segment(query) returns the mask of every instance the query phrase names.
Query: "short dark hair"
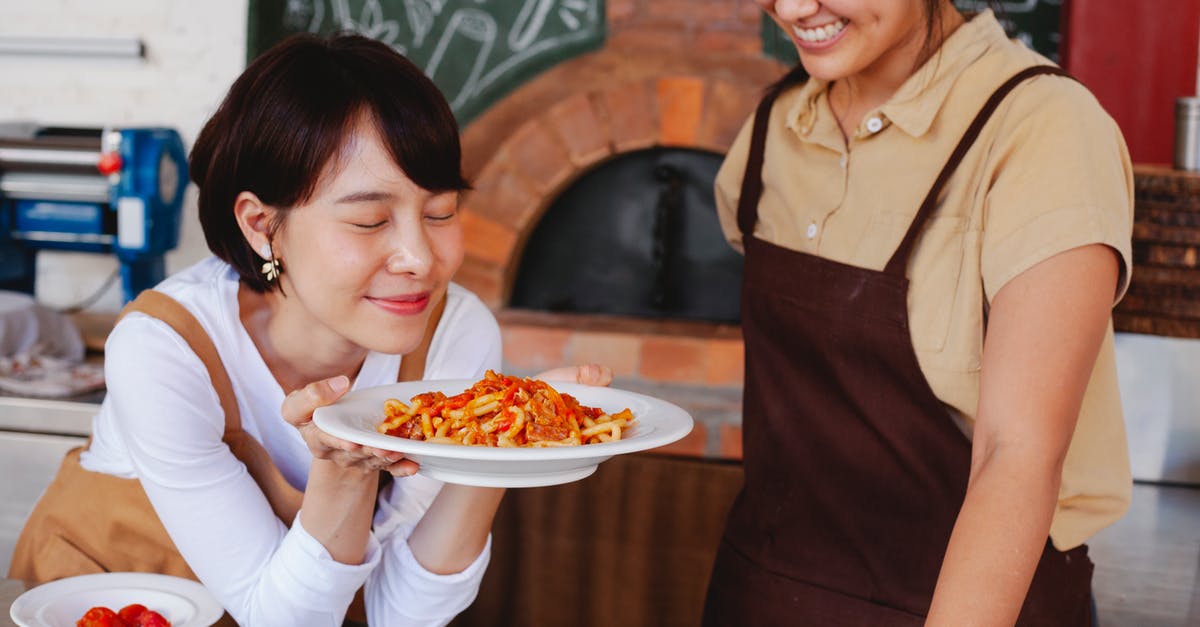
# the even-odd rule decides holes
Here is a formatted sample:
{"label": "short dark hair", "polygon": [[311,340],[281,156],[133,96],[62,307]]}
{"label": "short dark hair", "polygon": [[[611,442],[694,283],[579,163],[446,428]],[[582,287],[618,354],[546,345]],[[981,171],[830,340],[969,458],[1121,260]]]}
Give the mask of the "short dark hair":
{"label": "short dark hair", "polygon": [[199,216],[209,250],[235,268],[245,284],[259,293],[273,288],[258,271],[264,260],[249,245],[238,227],[233,210],[237,194],[248,190],[281,213],[270,229],[272,235],[282,224],[287,210],[309,199],[327,163],[336,156],[361,115],[370,115],[399,168],[418,186],[434,192],[470,189],[461,171],[461,147],[457,124],[445,97],[418,67],[387,45],[359,35],[339,34],[326,38],[306,34],[289,37],[257,57],[235,81],[219,108],[201,131],[190,154],[190,177],[199,189]]}

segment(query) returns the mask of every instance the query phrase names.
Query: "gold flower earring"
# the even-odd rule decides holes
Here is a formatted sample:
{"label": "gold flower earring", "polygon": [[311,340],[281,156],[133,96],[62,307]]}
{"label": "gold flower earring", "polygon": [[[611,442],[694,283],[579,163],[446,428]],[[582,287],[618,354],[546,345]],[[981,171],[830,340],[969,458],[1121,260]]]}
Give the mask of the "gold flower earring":
{"label": "gold flower earring", "polygon": [[275,258],[270,244],[265,242],[259,251],[260,256],[267,261],[262,265],[261,272],[265,277],[268,283],[276,280],[281,272],[281,268],[279,259]]}

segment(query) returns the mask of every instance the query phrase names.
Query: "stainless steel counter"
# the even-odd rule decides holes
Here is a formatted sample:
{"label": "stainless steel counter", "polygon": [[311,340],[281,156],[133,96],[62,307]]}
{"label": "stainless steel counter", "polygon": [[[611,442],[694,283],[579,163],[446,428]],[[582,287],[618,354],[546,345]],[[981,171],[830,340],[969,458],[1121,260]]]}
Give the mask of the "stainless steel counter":
{"label": "stainless steel counter", "polygon": [[1129,445],[1132,474],[1137,480],[1183,484],[1200,487],[1200,384],[1200,340],[1119,333],[1115,339],[1119,383]]}
{"label": "stainless steel counter", "polygon": [[95,394],[68,400],[55,400],[7,396],[0,394],[0,431],[11,431],[68,435],[87,437],[91,431],[91,421],[104,395]]}
{"label": "stainless steel counter", "polygon": [[0,575],[7,573],[16,539],[35,503],[52,479],[64,454],[73,447],[82,445],[90,434],[92,417],[98,409],[102,395],[92,395],[67,401],[0,396],[0,477],[5,478],[0,484]]}

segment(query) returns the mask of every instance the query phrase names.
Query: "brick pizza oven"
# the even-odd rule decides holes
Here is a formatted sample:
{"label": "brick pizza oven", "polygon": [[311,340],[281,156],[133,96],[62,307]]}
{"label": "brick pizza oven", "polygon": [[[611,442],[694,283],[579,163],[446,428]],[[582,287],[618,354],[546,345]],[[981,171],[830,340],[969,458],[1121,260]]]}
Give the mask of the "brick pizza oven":
{"label": "brick pizza oven", "polygon": [[[534,231],[555,201],[583,176],[642,151],[706,153],[714,163],[724,154],[764,88],[787,69],[762,53],[760,10],[745,0],[607,0],[607,39],[600,49],[562,62],[525,83],[489,108],[463,129],[465,171],[476,188],[464,199],[467,258],[455,280],[475,291],[496,312],[504,334],[506,370],[524,375],[558,365],[593,362],[609,365],[622,388],[648,391],[687,406],[697,419],[696,431],[673,447],[673,452],[700,457],[740,458],[740,405],[743,346],[737,321],[722,321],[523,309],[512,307],[513,290],[524,251]],[[708,228],[717,229],[714,213]],[[699,182],[711,190],[711,180]]]}

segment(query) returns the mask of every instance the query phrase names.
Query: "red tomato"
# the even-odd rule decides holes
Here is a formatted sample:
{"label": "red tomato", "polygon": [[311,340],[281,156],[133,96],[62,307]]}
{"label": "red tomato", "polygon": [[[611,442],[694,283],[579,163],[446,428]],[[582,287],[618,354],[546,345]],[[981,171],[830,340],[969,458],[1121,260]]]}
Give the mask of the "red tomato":
{"label": "red tomato", "polygon": [[128,623],[121,618],[117,613],[106,607],[98,607],[90,608],[76,623],[77,627],[129,627]]}
{"label": "red tomato", "polygon": [[119,609],[118,614],[122,619],[131,624],[136,624],[140,616],[148,611],[144,605],[138,604],[131,604]]}
{"label": "red tomato", "polygon": [[154,611],[147,611],[141,615],[138,622],[136,623],[137,627],[170,627],[170,623],[160,614]]}

